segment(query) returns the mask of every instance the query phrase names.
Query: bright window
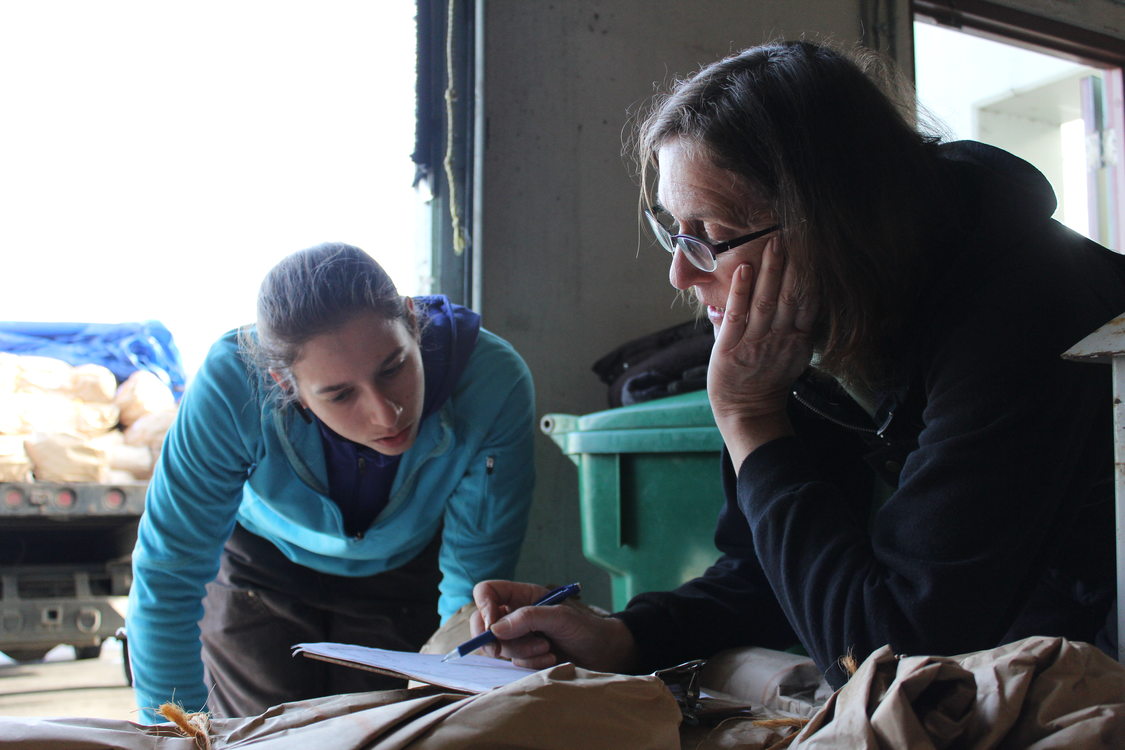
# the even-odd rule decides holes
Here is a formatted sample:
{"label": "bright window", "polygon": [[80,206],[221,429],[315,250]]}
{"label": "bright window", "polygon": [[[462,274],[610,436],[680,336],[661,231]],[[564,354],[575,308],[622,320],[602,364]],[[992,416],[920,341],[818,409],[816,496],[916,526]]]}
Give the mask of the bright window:
{"label": "bright window", "polygon": [[1102,71],[1064,59],[927,23],[914,23],[917,91],[920,103],[947,129],[950,138],[978,140],[1004,148],[1034,164],[1050,180],[1059,201],[1055,219],[1111,248],[1115,246],[1108,215],[1112,210],[1111,193],[1099,188],[1099,166],[1092,166],[1088,148],[1096,122],[1087,122],[1092,92],[1100,92],[1104,83]]}
{"label": "bright window", "polygon": [[0,8],[0,248],[6,261],[0,319],[107,322],[157,319],[176,337],[190,377],[212,341],[224,331],[253,319],[256,290],[264,273],[284,254],[324,241],[345,241],[362,247],[383,263],[405,294],[426,291],[417,259],[424,209],[412,186],[415,107],[415,4],[409,1],[323,0],[314,3],[259,0],[194,0],[188,4],[142,0],[4,0]]}

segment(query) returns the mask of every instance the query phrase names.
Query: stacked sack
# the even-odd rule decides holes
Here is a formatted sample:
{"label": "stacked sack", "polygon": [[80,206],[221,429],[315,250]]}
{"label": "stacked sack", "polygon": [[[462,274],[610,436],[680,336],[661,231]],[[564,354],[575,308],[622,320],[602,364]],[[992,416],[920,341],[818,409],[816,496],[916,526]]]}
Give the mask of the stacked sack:
{"label": "stacked sack", "polygon": [[54,358],[0,352],[0,481],[88,482],[120,484],[149,479],[164,436],[175,414],[176,404],[172,391],[153,372],[135,371],[119,388],[112,372],[98,364],[74,366]]}

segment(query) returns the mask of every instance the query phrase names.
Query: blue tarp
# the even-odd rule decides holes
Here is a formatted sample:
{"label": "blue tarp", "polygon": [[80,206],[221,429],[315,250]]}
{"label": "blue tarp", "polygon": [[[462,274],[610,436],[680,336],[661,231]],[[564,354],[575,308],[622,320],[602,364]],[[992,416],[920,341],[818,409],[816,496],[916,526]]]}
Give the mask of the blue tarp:
{"label": "blue tarp", "polygon": [[52,357],[76,366],[91,363],[104,366],[114,374],[119,384],[137,370],[148,370],[156,375],[171,388],[178,401],[183,392],[186,380],[180,355],[168,329],[157,320],[116,324],[17,322],[0,322],[0,351],[16,354]]}

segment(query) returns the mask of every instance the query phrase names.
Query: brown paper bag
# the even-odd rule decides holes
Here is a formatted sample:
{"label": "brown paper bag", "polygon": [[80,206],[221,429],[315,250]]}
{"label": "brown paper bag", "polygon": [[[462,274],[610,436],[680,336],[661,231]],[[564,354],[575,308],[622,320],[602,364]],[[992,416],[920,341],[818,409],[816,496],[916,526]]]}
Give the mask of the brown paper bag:
{"label": "brown paper bag", "polygon": [[968,750],[1002,747],[1039,750],[1125,747],[1125,668],[1091,645],[1058,638],[1034,637],[989,650],[955,657],[896,657],[886,645],[869,656],[845,686],[839,689],[792,743],[791,750],[816,750],[831,748],[926,750],[951,747]]}
{"label": "brown paper bag", "polygon": [[25,441],[25,448],[33,464],[36,480],[48,482],[106,482],[106,473],[109,469],[107,452],[81,436],[63,433],[57,433],[44,436],[33,436]]}
{"label": "brown paper bag", "polygon": [[[445,693],[421,694],[417,691],[390,691],[334,696],[276,706],[256,717],[212,720],[210,738],[212,750],[307,750],[314,747],[335,750],[476,750],[573,750],[679,750],[680,710],[662,682],[652,677],[632,677],[589,672],[565,663],[474,697]],[[195,740],[178,737],[180,730],[167,723],[147,728],[127,721],[96,719],[37,719],[0,717],[0,749],[18,750],[200,750]]]}
{"label": "brown paper bag", "polygon": [[145,446],[150,452],[154,461],[159,457],[164,439],[177,413],[174,409],[144,414],[131,423],[124,432],[124,439],[127,444],[133,446]]}
{"label": "brown paper bag", "polygon": [[91,363],[76,366],[72,372],[70,392],[75,398],[88,403],[112,403],[117,389],[117,379],[109,369],[101,365]]}
{"label": "brown paper bag", "polygon": [[145,370],[139,370],[132,373],[117,390],[113,403],[119,408],[121,425],[128,427],[146,414],[176,409],[175,398],[170,388],[153,373]]}
{"label": "brown paper bag", "polygon": [[32,465],[24,447],[25,436],[0,435],[0,481],[7,482],[24,482],[31,481]]}
{"label": "brown paper bag", "polygon": [[118,423],[119,417],[119,409],[111,403],[87,403],[75,400],[73,403],[76,414],[75,422],[78,433],[85,436],[94,437],[108,432],[114,429]]}
{"label": "brown paper bag", "polygon": [[69,395],[72,381],[74,367],[66,362],[55,358],[32,355],[18,355],[16,360],[15,387],[16,392],[31,393],[52,392]]}
{"label": "brown paper bag", "polygon": [[10,433],[64,433],[79,434],[79,402],[62,393],[50,392],[31,393],[19,392],[7,397],[2,408],[4,415],[0,421]]}

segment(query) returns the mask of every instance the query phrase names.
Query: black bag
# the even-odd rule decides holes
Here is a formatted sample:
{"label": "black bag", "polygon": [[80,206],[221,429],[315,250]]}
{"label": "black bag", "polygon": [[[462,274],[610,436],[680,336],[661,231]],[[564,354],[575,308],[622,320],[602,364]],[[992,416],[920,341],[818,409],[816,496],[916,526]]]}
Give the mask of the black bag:
{"label": "black bag", "polygon": [[612,408],[705,388],[707,366],[714,341],[712,327],[707,320],[695,319],[644,336],[625,343],[596,361],[591,368],[609,388],[608,401]]}

